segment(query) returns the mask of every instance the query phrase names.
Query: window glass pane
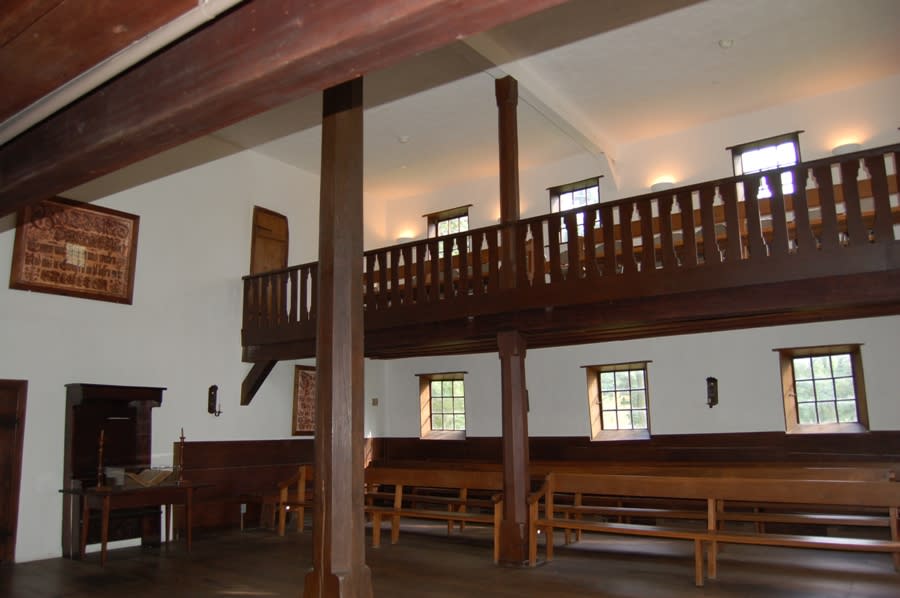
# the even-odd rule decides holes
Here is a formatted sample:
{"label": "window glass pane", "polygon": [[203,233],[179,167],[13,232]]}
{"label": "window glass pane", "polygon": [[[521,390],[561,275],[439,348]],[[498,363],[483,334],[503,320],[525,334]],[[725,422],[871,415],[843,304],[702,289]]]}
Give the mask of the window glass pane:
{"label": "window glass pane", "polygon": [[817,403],[817,410],[819,422],[822,424],[837,423],[835,404],[831,402],[821,403]]}
{"label": "window glass pane", "polygon": [[807,380],[812,378],[812,372],[811,359],[808,357],[804,357],[800,358],[794,358],[793,361],[794,376],[796,380]]}
{"label": "window glass pane", "polygon": [[798,418],[798,424],[816,424],[817,422],[815,403],[805,403],[803,404],[799,404],[797,408]]}
{"label": "window glass pane", "polygon": [[614,410],[616,407],[616,396],[614,392],[603,392],[601,395],[601,406],[603,410]]}
{"label": "window glass pane", "polygon": [[465,413],[465,397],[459,397],[454,400],[454,411],[457,413]]}
{"label": "window glass pane", "polygon": [[442,386],[441,395],[447,397],[451,397],[453,394],[453,381],[447,380],[441,382]]}
{"label": "window glass pane", "polygon": [[838,401],[837,404],[838,421],[841,423],[854,423],[858,421],[858,419],[855,401]]}
{"label": "window glass pane", "polygon": [[630,373],[630,382],[631,388],[636,389],[641,389],[645,387],[644,382],[644,374],[643,370],[632,370]]}
{"label": "window glass pane", "polygon": [[631,401],[633,409],[642,409],[646,408],[645,393],[644,391],[633,391],[631,394]]}
{"label": "window glass pane", "polygon": [[572,197],[572,203],[574,207],[581,207],[585,205],[586,196],[584,188],[573,192]]}
{"label": "window glass pane", "polygon": [[454,396],[459,397],[464,396],[464,382],[461,380],[456,380],[452,382],[452,391]]}
{"label": "window glass pane", "polygon": [[626,392],[620,392],[617,397],[617,405],[619,409],[631,409],[631,398],[630,393]]}
{"label": "window glass pane", "polygon": [[443,415],[437,414],[432,415],[432,430],[444,430],[444,422]]}
{"label": "window glass pane", "polygon": [[454,430],[465,430],[465,415],[454,415]]}
{"label": "window glass pane", "polygon": [[432,397],[440,396],[441,392],[441,381],[432,381],[430,384]]}
{"label": "window glass pane", "polygon": [[813,384],[811,381],[800,381],[795,384],[797,402],[801,403],[806,402],[811,402],[815,400],[815,394]]}
{"label": "window glass pane", "polygon": [[618,414],[619,425],[619,429],[633,429],[631,413],[630,411],[619,411]]}
{"label": "window glass pane", "polygon": [[595,204],[599,203],[599,186],[593,186],[586,190],[587,194],[586,201],[587,204]]}
{"label": "window glass pane", "polygon": [[833,374],[835,377],[846,376],[852,376],[852,369],[850,355],[848,354],[841,354],[837,355],[832,355],[831,359]]}
{"label": "window glass pane", "polygon": [[834,401],[835,397],[833,382],[830,378],[825,380],[816,380],[815,385],[816,401]]}
{"label": "window glass pane", "polygon": [[813,377],[817,379],[830,377],[831,375],[830,356],[817,356],[812,358]]}
{"label": "window glass pane", "polygon": [[629,387],[630,376],[628,371],[622,371],[618,372],[615,372],[615,383],[617,389],[628,389]]}
{"label": "window glass pane", "polygon": [[449,234],[454,234],[459,232],[459,223],[457,219],[454,219],[447,221],[448,229]]}
{"label": "window glass pane", "polygon": [[787,166],[795,164],[797,161],[797,156],[794,144],[793,142],[785,142],[778,145],[776,149],[776,164],[779,166]]}
{"label": "window glass pane", "polygon": [[634,429],[647,429],[647,420],[645,411],[632,411],[632,421]]}
{"label": "window glass pane", "polygon": [[448,234],[449,230],[449,223],[446,221],[439,221],[437,225],[438,236],[444,236]]}
{"label": "window glass pane", "polygon": [[603,411],[602,416],[603,419],[602,426],[604,430],[614,430],[618,429],[617,417],[616,416],[616,411]]}
{"label": "window glass pane", "polygon": [[855,394],[853,384],[853,379],[848,377],[849,378],[837,378],[834,380],[835,390],[835,396],[837,400],[846,399],[855,399]]}
{"label": "window glass pane", "polygon": [[570,209],[573,207],[572,196],[572,192],[568,192],[560,195],[560,211],[565,211]]}

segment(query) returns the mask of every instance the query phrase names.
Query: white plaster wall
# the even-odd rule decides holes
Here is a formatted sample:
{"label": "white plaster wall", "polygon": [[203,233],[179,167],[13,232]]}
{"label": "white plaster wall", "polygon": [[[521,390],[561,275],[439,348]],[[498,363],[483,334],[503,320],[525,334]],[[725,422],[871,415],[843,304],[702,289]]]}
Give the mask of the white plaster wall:
{"label": "white plaster wall", "polygon": [[[316,255],[318,180],[300,171],[252,153],[242,153],[106,198],[97,204],[140,215],[140,224],[133,306],[0,288],[0,378],[29,380],[16,560],[24,561],[60,555],[62,458],[63,454],[65,384],[76,382],[167,387],[161,407],[153,410],[153,464],[172,465],[172,447],[182,427],[188,440],[275,438],[290,436],[293,364],[278,364],[250,406],[239,407],[240,384],[250,365],[241,362],[241,276],[248,272],[252,209],[255,203],[288,215],[291,229],[290,261]],[[15,232],[13,216],[0,219],[0,280],[8,280]],[[222,413],[218,419],[206,413],[207,387],[217,383]]]}
{"label": "white plaster wall", "polygon": [[[531,436],[589,436],[586,377],[582,366],[651,360],[648,366],[651,432],[655,435],[784,431],[784,419],[778,354],[772,349],[861,342],[871,430],[900,430],[900,406],[896,389],[900,387],[900,371],[895,360],[900,348],[900,316],[896,316],[664,337],[546,349],[530,349],[526,355],[526,377],[530,403],[529,432]],[[412,437],[419,436],[417,373],[466,371],[468,436],[500,436],[500,363],[496,353],[464,356],[401,359],[387,362],[384,430],[377,436]],[[711,409],[706,406],[705,378],[714,375],[719,381],[720,404]]]}
{"label": "white plaster wall", "polygon": [[866,149],[900,142],[900,132],[897,128],[896,99],[900,91],[900,76],[894,76],[857,87],[830,94],[818,96],[751,113],[742,114],[670,135],[620,145],[616,154],[620,181],[619,191],[612,199],[648,193],[650,185],[662,175],[672,176],[678,186],[682,185],[733,176],[733,169],[730,152],[726,147],[796,130],[804,130],[800,136],[801,156],[804,161],[830,156],[832,147],[848,142],[858,142]]}

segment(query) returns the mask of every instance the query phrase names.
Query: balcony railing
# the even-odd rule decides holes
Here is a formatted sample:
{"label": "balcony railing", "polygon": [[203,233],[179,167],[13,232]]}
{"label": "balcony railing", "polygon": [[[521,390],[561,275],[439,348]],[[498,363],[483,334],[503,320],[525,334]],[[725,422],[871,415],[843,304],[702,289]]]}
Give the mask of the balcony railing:
{"label": "balcony railing", "polygon": [[[566,304],[614,300],[627,298],[884,269],[900,235],[898,199],[898,145],[804,163],[772,171],[727,178],[490,227],[365,252],[360,291],[364,296],[366,330]],[[312,338],[315,334],[317,267],[316,262],[244,278],[244,346]],[[784,190],[781,185],[783,172],[792,172],[794,189]],[[510,239],[513,247],[504,253],[503,239]]]}

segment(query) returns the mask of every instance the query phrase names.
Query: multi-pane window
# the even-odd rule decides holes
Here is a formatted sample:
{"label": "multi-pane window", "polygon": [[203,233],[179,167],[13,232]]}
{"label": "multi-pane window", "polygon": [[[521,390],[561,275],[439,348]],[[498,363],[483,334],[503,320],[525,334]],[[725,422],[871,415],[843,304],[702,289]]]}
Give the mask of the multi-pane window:
{"label": "multi-pane window", "polygon": [[[550,198],[550,207],[552,213],[564,211],[599,203],[599,177],[594,177],[584,180],[548,189]],[[578,236],[584,237],[584,214],[580,212],[577,216]],[[564,228],[560,233],[560,240],[563,244],[568,241],[568,233]],[[599,228],[599,218],[595,223],[595,228]]]}
{"label": "multi-pane window", "polygon": [[[735,175],[756,173],[797,164],[800,160],[799,135],[802,131],[796,131],[731,147]],[[794,190],[793,175],[789,172],[783,172],[781,176],[782,194],[792,194]],[[759,189],[757,197],[761,199],[772,197],[769,185],[773,182],[765,178]]]}
{"label": "multi-pane window", "polygon": [[865,429],[867,425],[861,357],[858,345],[838,346],[780,350],[787,431],[813,431],[824,428],[829,431],[845,429],[850,430]]}
{"label": "multi-pane window", "polygon": [[[449,236],[469,231],[469,220],[468,209],[472,204],[461,206],[424,215],[427,220],[427,237],[432,238]],[[438,244],[439,257],[443,257],[444,247],[444,243]],[[458,255],[459,247],[454,243],[451,255]]]}
{"label": "multi-pane window", "polygon": [[422,437],[434,436],[445,437],[464,437],[466,428],[466,404],[464,372],[450,372],[435,374],[419,374],[420,386],[420,411],[422,418]]}
{"label": "multi-pane window", "polygon": [[596,439],[609,438],[646,438],[649,434],[649,394],[647,372],[647,361],[620,364],[591,366],[587,367],[588,381],[589,412],[591,417],[592,437]]}

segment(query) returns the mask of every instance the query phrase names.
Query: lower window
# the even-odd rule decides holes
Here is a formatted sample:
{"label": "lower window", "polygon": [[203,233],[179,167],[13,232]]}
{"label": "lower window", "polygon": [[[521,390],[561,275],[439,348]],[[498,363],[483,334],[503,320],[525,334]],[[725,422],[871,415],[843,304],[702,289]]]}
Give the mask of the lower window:
{"label": "lower window", "polygon": [[647,362],[629,362],[631,363],[586,366],[588,393],[589,413],[591,424],[591,435],[593,440],[616,440],[649,438],[649,395],[647,371]]}
{"label": "lower window", "polygon": [[783,391],[786,431],[790,433],[831,432],[860,432],[868,429],[868,425],[860,345],[835,345],[818,347],[779,349]]}
{"label": "lower window", "polygon": [[443,373],[418,374],[420,395],[421,437],[426,438],[460,439],[465,438],[466,427],[465,396],[465,372],[447,372]]}

